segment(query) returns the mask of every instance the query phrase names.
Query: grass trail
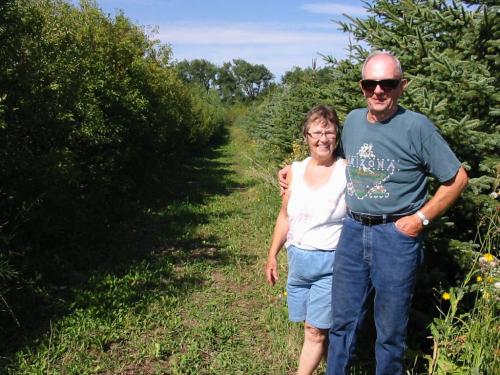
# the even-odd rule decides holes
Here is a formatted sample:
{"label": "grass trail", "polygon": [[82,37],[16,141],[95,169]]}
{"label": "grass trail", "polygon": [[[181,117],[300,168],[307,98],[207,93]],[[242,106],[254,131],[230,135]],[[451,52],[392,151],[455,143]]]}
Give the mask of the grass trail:
{"label": "grass trail", "polygon": [[273,178],[263,172],[256,171],[251,163],[252,143],[238,127],[231,127],[228,142],[207,156],[179,166],[179,173],[164,185],[165,192],[178,197],[167,206],[159,199],[151,203],[144,217],[124,240],[122,248],[109,255],[110,262],[95,272],[84,287],[75,291],[67,313],[51,322],[45,333],[36,337],[4,360],[6,374],[291,374],[295,365],[302,333],[300,326],[288,324],[284,293],[284,271],[279,285],[272,289],[264,284],[263,269],[267,248],[279,202],[278,191],[261,177]]}

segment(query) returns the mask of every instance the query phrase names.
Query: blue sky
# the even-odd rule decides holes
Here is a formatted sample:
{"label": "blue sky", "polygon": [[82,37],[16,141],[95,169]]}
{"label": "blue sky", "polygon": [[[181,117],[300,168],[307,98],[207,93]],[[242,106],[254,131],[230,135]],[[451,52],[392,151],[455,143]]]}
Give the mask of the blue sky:
{"label": "blue sky", "polygon": [[[286,71],[296,66],[304,67],[311,66],[312,60],[316,58],[318,66],[323,66],[323,61],[319,53],[340,58],[345,57],[349,39],[348,35],[339,31],[338,26],[331,21],[344,19],[343,13],[356,17],[363,17],[366,13],[365,4],[360,0],[338,0],[331,2],[320,2],[292,0],[254,0],[242,1],[232,0],[97,0],[99,7],[107,14],[113,15],[121,9],[134,23],[149,28],[157,27],[155,38],[171,45],[175,60],[203,58],[219,65],[234,58],[242,58],[254,64],[264,64],[278,79]],[[70,0],[77,5],[79,0]]]}

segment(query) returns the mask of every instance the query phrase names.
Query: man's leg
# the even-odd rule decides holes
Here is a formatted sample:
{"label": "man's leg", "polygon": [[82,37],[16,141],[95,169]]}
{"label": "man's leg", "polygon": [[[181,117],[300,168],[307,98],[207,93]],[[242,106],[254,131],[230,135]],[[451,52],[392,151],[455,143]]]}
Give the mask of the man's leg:
{"label": "man's leg", "polygon": [[420,238],[412,238],[398,231],[393,222],[382,225],[374,226],[374,245],[372,263],[372,280],[375,291],[374,314],[377,333],[376,347],[377,375],[403,375],[403,359],[406,348],[406,338],[408,318],[416,277],[417,270],[422,261],[422,246]]}
{"label": "man's leg", "polygon": [[332,309],[333,321],[329,336],[329,348],[327,362],[327,375],[342,375],[347,374],[348,365],[355,348],[356,333],[364,317],[366,301],[372,289],[369,274],[369,268],[371,245],[371,227],[366,227],[350,218],[346,218],[335,256],[332,287]]}

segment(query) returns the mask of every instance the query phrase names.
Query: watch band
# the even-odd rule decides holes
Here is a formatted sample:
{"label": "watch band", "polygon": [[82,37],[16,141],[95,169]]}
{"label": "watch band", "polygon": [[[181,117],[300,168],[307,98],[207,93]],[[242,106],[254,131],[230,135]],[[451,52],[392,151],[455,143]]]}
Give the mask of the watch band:
{"label": "watch band", "polygon": [[421,220],[423,225],[426,226],[430,223],[429,219],[424,215],[424,213],[419,210],[416,213],[416,214],[420,219]]}

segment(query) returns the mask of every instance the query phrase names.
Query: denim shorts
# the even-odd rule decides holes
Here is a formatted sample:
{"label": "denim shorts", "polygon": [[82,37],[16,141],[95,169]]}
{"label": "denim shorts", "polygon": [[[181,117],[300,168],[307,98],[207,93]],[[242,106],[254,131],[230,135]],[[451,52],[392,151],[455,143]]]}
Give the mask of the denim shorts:
{"label": "denim shorts", "polygon": [[330,329],[332,320],[331,306],[332,280],[333,267],[335,256],[335,251],[310,250],[303,250],[292,245],[288,246],[288,268],[287,299],[289,319],[294,322],[306,321],[314,327],[322,329]]}

